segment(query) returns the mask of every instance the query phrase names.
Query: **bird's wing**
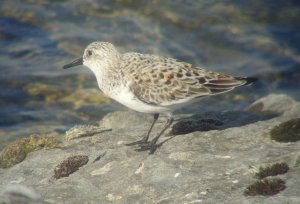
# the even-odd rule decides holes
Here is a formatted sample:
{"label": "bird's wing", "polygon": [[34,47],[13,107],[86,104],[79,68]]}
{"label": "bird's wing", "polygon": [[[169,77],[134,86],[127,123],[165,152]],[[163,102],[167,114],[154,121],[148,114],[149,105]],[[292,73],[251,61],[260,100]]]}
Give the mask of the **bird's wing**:
{"label": "bird's wing", "polygon": [[236,87],[246,84],[247,82],[246,78],[233,77],[222,73],[210,72],[200,68],[194,67],[190,64],[174,60],[176,59],[159,57],[150,55],[132,54],[133,56],[129,56],[130,59],[134,56],[134,58],[133,62],[126,65],[125,69],[127,68],[131,76],[129,80],[130,82],[130,89],[139,100],[149,104],[165,106],[183,103],[197,97],[205,96],[223,93],[231,90]]}

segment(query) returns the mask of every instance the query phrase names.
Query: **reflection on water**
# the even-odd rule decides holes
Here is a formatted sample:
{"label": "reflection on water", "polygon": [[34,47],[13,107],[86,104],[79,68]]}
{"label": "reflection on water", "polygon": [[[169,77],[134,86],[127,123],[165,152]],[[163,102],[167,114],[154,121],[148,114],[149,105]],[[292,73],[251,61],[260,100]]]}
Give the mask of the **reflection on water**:
{"label": "reflection on water", "polygon": [[98,92],[95,79],[88,70],[79,68],[71,71],[62,70],[61,66],[71,59],[80,56],[85,46],[94,40],[110,41],[123,51],[135,51],[174,57],[216,71],[221,71],[236,75],[260,77],[261,81],[252,87],[242,88],[232,93],[206,99],[202,102],[183,109],[178,112],[242,109],[256,98],[269,93],[285,93],[299,99],[300,71],[299,65],[300,39],[299,31],[300,7],[298,1],[261,1],[257,0],[247,1],[176,1],[172,0],[164,1],[133,1],[121,0],[117,1],[95,0],[86,2],[82,1],[29,0],[23,1],[7,1],[1,1],[0,15],[0,149],[7,141],[21,137],[26,137],[33,133],[58,131],[62,132],[72,125],[80,123],[95,123],[106,113],[123,107],[111,101]]}

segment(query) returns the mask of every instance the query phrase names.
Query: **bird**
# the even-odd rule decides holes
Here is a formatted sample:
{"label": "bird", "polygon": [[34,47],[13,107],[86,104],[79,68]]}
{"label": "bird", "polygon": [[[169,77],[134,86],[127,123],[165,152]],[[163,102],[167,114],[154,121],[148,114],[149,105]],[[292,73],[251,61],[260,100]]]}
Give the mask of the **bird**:
{"label": "bird", "polygon": [[[237,77],[222,73],[210,71],[173,58],[133,52],[129,52],[121,53],[112,43],[97,41],[89,44],[83,52],[83,56],[63,66],[63,70],[76,66],[83,65],[89,68],[95,76],[100,89],[104,94],[132,110],[153,115],[153,120],[148,130],[142,139],[137,141],[125,144],[129,146],[134,145],[139,145],[137,151],[147,151],[152,155],[160,145],[156,142],[172,124],[174,120],[173,112],[178,109],[189,104],[194,103],[205,97],[226,93],[238,87],[251,84],[258,79],[253,77]],[[167,120],[161,131],[149,142],[149,136],[156,122],[161,114],[167,115]]]}

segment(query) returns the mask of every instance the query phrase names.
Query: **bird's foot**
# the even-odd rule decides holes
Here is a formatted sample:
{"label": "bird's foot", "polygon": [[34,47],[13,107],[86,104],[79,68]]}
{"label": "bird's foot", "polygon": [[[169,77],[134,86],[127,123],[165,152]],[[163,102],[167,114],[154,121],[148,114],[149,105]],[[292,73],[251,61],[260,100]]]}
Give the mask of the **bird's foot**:
{"label": "bird's foot", "polygon": [[157,148],[161,146],[161,144],[155,144],[151,142],[146,143],[138,145],[141,146],[139,147],[141,148],[134,150],[139,152],[141,151],[145,151],[149,150],[149,154],[153,154],[156,150]]}
{"label": "bird's foot", "polygon": [[143,139],[130,143],[124,144],[127,146],[140,145],[144,145],[149,143],[147,140]]}

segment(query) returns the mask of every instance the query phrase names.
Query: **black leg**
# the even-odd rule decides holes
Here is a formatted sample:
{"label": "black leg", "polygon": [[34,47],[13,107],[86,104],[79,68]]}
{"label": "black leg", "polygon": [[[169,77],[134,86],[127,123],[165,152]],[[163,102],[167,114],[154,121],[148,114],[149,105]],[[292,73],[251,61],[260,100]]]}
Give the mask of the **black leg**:
{"label": "black leg", "polygon": [[141,151],[150,150],[149,153],[149,154],[153,154],[160,145],[160,144],[157,145],[156,143],[161,135],[170,127],[174,120],[172,116],[170,116],[167,121],[164,127],[161,131],[150,143],[142,144],[140,145],[140,149],[137,149],[137,151]]}
{"label": "black leg", "polygon": [[140,140],[130,143],[129,143],[125,145],[130,146],[138,144],[146,144],[148,141],[149,136],[154,126],[154,125],[159,117],[159,115],[157,112],[155,115],[154,113],[154,118],[152,123],[149,129],[144,137]]}

